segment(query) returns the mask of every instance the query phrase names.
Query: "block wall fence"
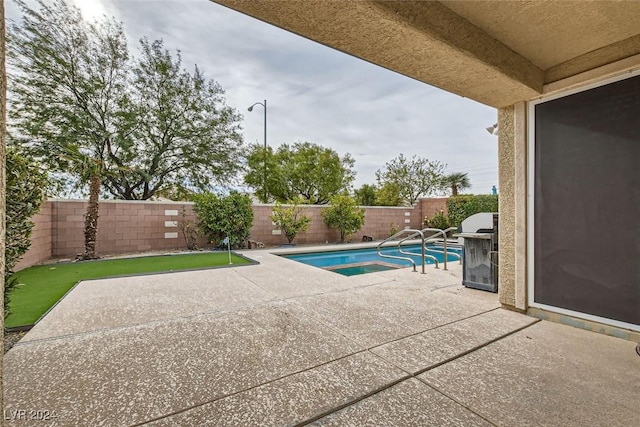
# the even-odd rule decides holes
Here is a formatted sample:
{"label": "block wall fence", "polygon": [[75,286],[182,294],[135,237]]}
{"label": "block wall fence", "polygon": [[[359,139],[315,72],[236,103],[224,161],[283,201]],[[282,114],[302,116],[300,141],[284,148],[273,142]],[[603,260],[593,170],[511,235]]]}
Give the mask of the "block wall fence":
{"label": "block wall fence", "polygon": [[[180,221],[197,221],[190,202],[121,201],[100,201],[100,212],[96,248],[99,255],[171,250],[186,248],[185,240],[178,226]],[[53,258],[74,258],[84,250],[84,218],[87,202],[83,200],[48,200],[32,219],[35,224],[30,248],[17,265],[16,271]],[[350,237],[351,242],[361,241],[364,234],[371,236],[377,241],[388,237],[391,229],[420,228],[425,215],[431,217],[440,210],[447,211],[446,198],[419,199],[414,207],[365,207],[365,223],[362,230]],[[287,243],[287,239],[269,218],[274,205],[256,203],[253,207],[254,219],[249,239],[262,242],[267,246],[275,246]],[[339,240],[339,233],[327,227],[322,220],[321,212],[326,206],[304,206],[305,214],[311,216],[312,221],[308,230],[295,236],[294,244],[311,244],[334,243]],[[197,241],[200,248],[210,247],[204,236]]]}

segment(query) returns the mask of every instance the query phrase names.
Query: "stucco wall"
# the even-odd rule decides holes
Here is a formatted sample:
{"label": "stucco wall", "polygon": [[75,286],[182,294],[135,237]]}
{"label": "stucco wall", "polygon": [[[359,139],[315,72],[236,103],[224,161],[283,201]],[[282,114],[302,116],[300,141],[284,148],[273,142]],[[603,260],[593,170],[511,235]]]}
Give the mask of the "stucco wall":
{"label": "stucco wall", "polygon": [[506,306],[523,311],[527,309],[527,218],[526,214],[527,198],[527,140],[526,127],[527,119],[525,103],[518,103],[511,107],[499,110],[498,116],[499,134],[499,178],[500,188],[499,209],[500,213],[499,220],[500,235],[499,248],[499,288],[500,302]]}
{"label": "stucco wall", "polygon": [[[179,249],[187,247],[178,225],[183,220],[196,222],[192,203],[129,201],[101,201],[97,243],[98,254],[110,254]],[[51,200],[44,203],[40,213],[33,217],[35,224],[32,236],[32,245],[17,266],[17,270],[39,263],[49,258],[72,258],[83,252],[84,242],[83,230],[86,200]],[[420,228],[425,215],[430,216],[442,209],[446,212],[446,198],[433,199],[423,199],[414,207],[365,207],[365,226],[349,238],[350,241],[361,241],[364,234],[371,236],[377,241],[390,236],[391,229]],[[253,205],[254,219],[249,238],[271,247],[287,243],[286,238],[269,218],[274,205]],[[303,209],[312,219],[309,229],[294,239],[295,244],[331,243],[339,241],[339,233],[324,224],[321,213],[326,206],[307,206]],[[200,247],[207,247],[207,238],[201,237],[198,242]],[[184,208],[185,217],[181,216]]]}
{"label": "stucco wall", "polygon": [[515,140],[514,127],[515,111],[513,107],[503,108],[498,111],[499,147],[499,185],[500,191],[499,206],[499,298],[501,303],[515,308],[515,249],[514,245],[515,219],[515,193],[516,189],[515,182]]}

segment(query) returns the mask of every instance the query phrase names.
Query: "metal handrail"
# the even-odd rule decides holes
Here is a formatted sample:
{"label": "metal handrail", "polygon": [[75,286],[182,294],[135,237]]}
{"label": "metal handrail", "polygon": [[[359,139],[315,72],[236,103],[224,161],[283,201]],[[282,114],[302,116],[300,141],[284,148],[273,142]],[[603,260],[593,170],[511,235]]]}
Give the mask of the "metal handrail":
{"label": "metal handrail", "polygon": [[439,264],[438,259],[434,256],[426,253],[427,248],[426,247],[426,242],[423,231],[418,231],[411,235],[406,237],[398,242],[398,252],[403,254],[408,255],[416,256],[418,254],[402,251],[401,246],[405,241],[415,239],[416,236],[420,234],[422,242],[421,248],[422,272],[424,275],[425,269],[425,264],[424,260],[428,257],[429,259],[433,260],[435,264],[435,268],[439,268]]}
{"label": "metal handrail", "polygon": [[[380,257],[385,258],[397,259],[407,261],[411,263],[413,267],[413,271],[417,272],[416,262],[412,258],[408,257],[403,257],[392,255],[385,254],[381,253],[381,249],[385,243],[389,242],[399,237],[408,232],[415,233],[411,235],[413,239],[414,238],[419,235],[421,236],[422,246],[422,255],[423,253],[422,262],[422,274],[426,273],[425,272],[424,253],[424,235],[421,230],[409,229],[405,229],[398,232],[379,243],[377,247],[377,253]],[[408,254],[400,250],[400,242],[398,245],[399,252],[401,253]],[[402,242],[408,239],[403,239]]]}
{"label": "metal handrail", "polygon": [[[446,233],[458,229],[455,227],[451,227],[445,230],[433,228],[425,228],[421,230],[411,229],[404,229],[387,238],[378,244],[377,249],[377,254],[381,257],[401,260],[410,262],[413,267],[413,271],[417,272],[417,267],[416,262],[411,257],[419,254],[403,251],[402,246],[405,241],[416,239],[419,235],[421,242],[421,266],[422,274],[425,274],[425,259],[429,259],[434,262],[435,268],[439,268],[439,263],[438,258],[425,252],[443,253],[443,270],[447,270],[447,260],[449,253],[447,249],[447,240]],[[409,255],[409,257],[405,257],[385,254],[381,253],[381,248],[387,243],[394,240],[407,233],[412,233],[399,241],[397,245],[397,249],[400,254]],[[443,243],[443,252],[437,251],[427,247],[427,243],[432,242],[437,235],[442,235]],[[451,255],[458,258],[462,263],[462,256],[452,251]],[[425,232],[433,232],[428,238],[425,238]]]}
{"label": "metal handrail", "polygon": [[423,238],[423,248],[429,240],[434,236],[438,234],[442,234],[443,238],[444,255],[443,258],[443,268],[446,272],[447,268],[447,243],[446,234],[444,230],[433,228],[425,228],[421,230],[424,236],[424,232],[429,231],[435,233],[425,242]]}
{"label": "metal handrail", "polygon": [[[452,251],[448,251],[446,254],[448,256],[453,256],[457,258],[460,262],[461,265],[462,263],[462,257],[461,255],[457,253]],[[427,253],[428,252],[432,252],[445,255],[445,251],[441,251],[433,248],[426,248]]]}

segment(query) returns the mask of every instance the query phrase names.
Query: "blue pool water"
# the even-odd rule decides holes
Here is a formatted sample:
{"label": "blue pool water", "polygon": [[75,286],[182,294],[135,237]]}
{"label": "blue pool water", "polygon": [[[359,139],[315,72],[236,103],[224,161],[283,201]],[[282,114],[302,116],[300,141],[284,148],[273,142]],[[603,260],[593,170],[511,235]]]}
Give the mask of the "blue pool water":
{"label": "blue pool water", "polygon": [[367,264],[363,265],[358,265],[350,267],[339,267],[330,270],[336,273],[347,276],[351,276],[375,272],[384,271],[390,270],[395,268],[388,265],[374,264]]}
{"label": "blue pool water", "polygon": [[[380,257],[377,253],[376,248],[345,250],[326,252],[320,252],[289,255],[285,255],[286,258],[317,267],[324,268],[330,268],[335,271],[342,274],[339,270],[332,267],[347,266],[355,264],[373,264],[377,263],[396,264],[399,268],[404,267],[409,267],[412,265],[407,261]],[[421,249],[419,244],[418,245],[403,246],[403,251],[414,253],[417,255],[412,257],[418,266],[421,265],[420,256]],[[401,256],[407,256],[398,253],[396,246],[382,248],[382,253],[390,255]],[[444,259],[443,253],[427,252],[427,254],[434,255],[441,263]],[[447,261],[450,262],[456,261],[459,259],[449,253]],[[460,254],[460,250],[448,248],[448,251],[454,252]],[[360,274],[370,272],[365,270],[374,270],[365,268]],[[427,258],[426,262],[431,265],[433,261]]]}

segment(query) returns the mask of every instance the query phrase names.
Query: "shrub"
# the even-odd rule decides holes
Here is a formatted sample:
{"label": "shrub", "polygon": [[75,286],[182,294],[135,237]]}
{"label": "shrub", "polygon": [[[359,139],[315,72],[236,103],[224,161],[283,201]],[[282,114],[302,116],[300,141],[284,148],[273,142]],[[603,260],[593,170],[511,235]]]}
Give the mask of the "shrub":
{"label": "shrub", "polygon": [[395,223],[391,222],[389,225],[389,230],[388,237],[390,237],[394,235],[400,231],[400,226],[396,225]]}
{"label": "shrub", "polygon": [[449,219],[452,226],[459,227],[463,220],[474,214],[482,212],[498,212],[498,195],[461,195],[450,197],[447,202]]}
{"label": "shrub", "polygon": [[253,220],[253,214],[251,198],[247,195],[236,192],[232,192],[227,196],[219,196],[212,193],[207,193],[199,194],[194,196],[194,209],[199,221],[199,226],[203,233],[207,235],[211,242],[218,246],[222,246],[223,239],[228,236],[230,240],[231,247],[236,248],[241,248],[249,235]]}
{"label": "shrub", "polygon": [[198,250],[197,242],[198,234],[197,226],[193,220],[187,219],[186,209],[183,207],[181,211],[181,218],[178,222],[178,228],[182,233],[183,237],[185,241],[186,248],[189,250]]}
{"label": "shrub", "polygon": [[47,178],[41,166],[23,153],[17,147],[8,147],[6,155],[6,233],[4,293],[5,318],[9,313],[8,304],[11,292],[17,282],[9,277],[13,274],[13,268],[28,249],[31,243],[31,235],[34,224],[31,219],[39,210],[44,199],[47,182]]}
{"label": "shrub", "polygon": [[346,195],[336,195],[331,198],[329,207],[325,208],[322,212],[324,223],[331,228],[339,230],[340,234],[340,242],[343,243],[348,236],[360,230],[364,224],[364,218],[365,210],[357,206],[354,199]]}
{"label": "shrub", "polygon": [[434,228],[444,230],[452,226],[449,218],[445,215],[443,210],[438,211],[432,218],[425,217],[423,223],[423,228]]}
{"label": "shrub", "polygon": [[270,219],[282,230],[286,237],[290,245],[298,233],[303,232],[307,230],[311,221],[311,217],[304,215],[298,200],[294,200],[290,206],[284,206],[278,202],[276,204],[273,209],[273,213],[270,215]]}

